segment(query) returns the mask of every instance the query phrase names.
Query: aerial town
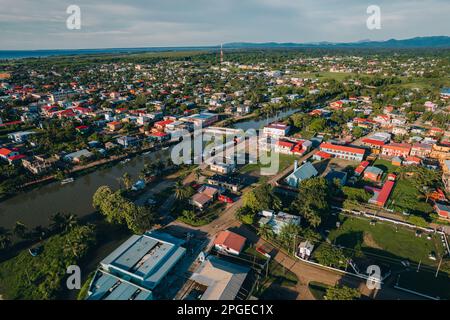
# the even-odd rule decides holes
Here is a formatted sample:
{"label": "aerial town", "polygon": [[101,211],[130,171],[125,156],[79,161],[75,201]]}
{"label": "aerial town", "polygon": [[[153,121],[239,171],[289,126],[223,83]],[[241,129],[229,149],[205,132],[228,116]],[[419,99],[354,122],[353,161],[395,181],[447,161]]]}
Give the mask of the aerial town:
{"label": "aerial town", "polygon": [[[0,61],[0,296],[4,299],[150,300],[290,300],[419,299],[450,300],[450,259],[449,252],[450,214],[450,66],[448,50],[383,51],[275,49],[271,50],[215,49],[200,51],[64,56]],[[202,148],[188,153],[189,161],[176,161],[174,149],[199,135]],[[65,285],[68,265],[80,266],[82,287],[73,291]],[[261,160],[262,154],[278,161],[275,174],[263,173],[271,164]],[[246,136],[251,131],[259,133],[255,139]]]}

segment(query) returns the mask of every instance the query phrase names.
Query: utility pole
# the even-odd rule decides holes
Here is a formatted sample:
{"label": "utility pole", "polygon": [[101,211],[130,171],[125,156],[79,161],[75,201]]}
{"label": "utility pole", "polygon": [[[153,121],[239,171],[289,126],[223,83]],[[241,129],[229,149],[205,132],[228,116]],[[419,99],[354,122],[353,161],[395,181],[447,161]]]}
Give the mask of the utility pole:
{"label": "utility pole", "polygon": [[421,261],[420,259],[416,272],[420,272],[419,271],[421,265]]}

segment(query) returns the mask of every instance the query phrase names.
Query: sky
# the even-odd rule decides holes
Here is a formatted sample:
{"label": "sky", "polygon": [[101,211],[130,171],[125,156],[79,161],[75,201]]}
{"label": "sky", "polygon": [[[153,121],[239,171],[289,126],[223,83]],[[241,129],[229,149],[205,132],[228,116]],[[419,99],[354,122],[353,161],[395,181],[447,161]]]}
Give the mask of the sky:
{"label": "sky", "polygon": [[[450,35],[450,0],[247,0],[73,0],[0,0],[0,50],[68,49],[183,46],[202,46],[233,42],[317,42],[321,41],[342,42],[350,42],[368,39],[372,40],[403,39],[419,36]],[[65,24],[69,16],[65,11],[70,4],[79,6],[81,13],[81,30],[69,30]],[[366,9],[371,5],[378,5],[381,10],[381,29],[369,30],[366,25],[366,21],[369,16]]]}

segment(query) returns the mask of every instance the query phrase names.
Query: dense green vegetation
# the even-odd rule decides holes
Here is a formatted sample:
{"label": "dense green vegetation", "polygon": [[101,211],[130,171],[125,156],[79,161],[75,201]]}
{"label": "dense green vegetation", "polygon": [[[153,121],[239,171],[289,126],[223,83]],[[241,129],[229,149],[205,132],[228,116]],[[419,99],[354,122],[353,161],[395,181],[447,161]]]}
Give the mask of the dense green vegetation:
{"label": "dense green vegetation", "polygon": [[153,214],[148,207],[137,206],[131,201],[127,199],[122,195],[122,191],[120,190],[114,192],[107,186],[101,186],[96,192],[93,197],[93,206],[103,214],[108,222],[113,223],[126,224],[130,230],[136,234],[140,234],[151,228],[153,221]]}
{"label": "dense green vegetation", "polygon": [[83,226],[76,226],[64,233],[56,235],[42,242],[42,251],[38,256],[34,257],[26,250],[21,252],[18,256],[0,264],[0,291],[5,298],[10,299],[55,299],[63,290],[67,267],[71,265],[78,265],[86,255],[96,242],[95,231],[93,227],[89,225]]}

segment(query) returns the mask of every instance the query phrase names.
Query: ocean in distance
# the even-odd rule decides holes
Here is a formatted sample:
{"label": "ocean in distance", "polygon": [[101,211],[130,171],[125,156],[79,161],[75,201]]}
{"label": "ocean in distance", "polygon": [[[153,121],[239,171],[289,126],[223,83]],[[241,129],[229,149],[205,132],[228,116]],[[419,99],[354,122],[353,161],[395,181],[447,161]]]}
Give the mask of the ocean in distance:
{"label": "ocean in distance", "polygon": [[37,58],[41,57],[60,56],[83,55],[88,54],[127,54],[131,53],[154,52],[181,51],[187,51],[210,50],[219,47],[212,46],[207,47],[154,47],[132,48],[116,48],[94,49],[60,49],[38,50],[0,50],[0,60],[9,59]]}

